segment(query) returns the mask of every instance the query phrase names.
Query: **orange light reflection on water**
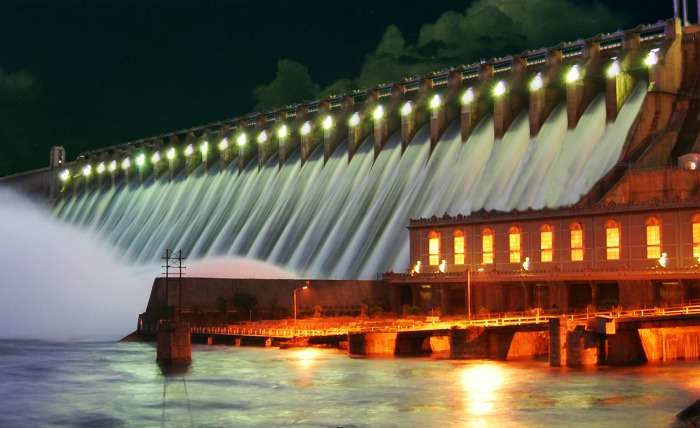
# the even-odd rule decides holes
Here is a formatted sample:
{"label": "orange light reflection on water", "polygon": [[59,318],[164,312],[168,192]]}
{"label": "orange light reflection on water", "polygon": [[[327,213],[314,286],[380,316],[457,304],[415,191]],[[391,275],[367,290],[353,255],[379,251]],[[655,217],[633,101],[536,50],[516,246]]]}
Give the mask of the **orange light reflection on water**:
{"label": "orange light reflection on water", "polygon": [[296,356],[300,367],[305,368],[309,368],[314,365],[316,360],[319,355],[319,351],[314,348],[306,348],[296,352]]}
{"label": "orange light reflection on water", "polygon": [[464,398],[465,410],[467,414],[468,426],[477,427],[485,427],[490,425],[482,418],[494,412],[495,403],[501,399],[499,395],[502,387],[506,381],[506,374],[502,367],[497,364],[491,363],[478,363],[478,364],[466,366],[460,374],[461,385],[464,392]]}

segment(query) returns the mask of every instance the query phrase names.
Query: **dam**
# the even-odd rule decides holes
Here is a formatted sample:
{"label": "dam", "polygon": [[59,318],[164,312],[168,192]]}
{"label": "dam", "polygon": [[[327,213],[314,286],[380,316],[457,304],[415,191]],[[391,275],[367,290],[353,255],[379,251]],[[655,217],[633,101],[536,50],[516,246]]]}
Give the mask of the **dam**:
{"label": "dam", "polygon": [[653,110],[654,97],[680,82],[682,33],[679,24],[671,21],[590,39],[460,67],[307,104],[296,105],[81,154],[73,161],[53,163],[54,168],[1,180],[11,186],[32,189],[52,199],[54,216],[63,222],[92,231],[115,247],[128,263],[155,264],[167,248],[180,248],[192,260],[236,256],[275,264],[300,277],[335,279],[373,279],[383,272],[404,271],[411,264],[406,229],[410,219],[485,211],[540,210],[571,206],[587,195],[610,170],[622,163],[642,110]]}

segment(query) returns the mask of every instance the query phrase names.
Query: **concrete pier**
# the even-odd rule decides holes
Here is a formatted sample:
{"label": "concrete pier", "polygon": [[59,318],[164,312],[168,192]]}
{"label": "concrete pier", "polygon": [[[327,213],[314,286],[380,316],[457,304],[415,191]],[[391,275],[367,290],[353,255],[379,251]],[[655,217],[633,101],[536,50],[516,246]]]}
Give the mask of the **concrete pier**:
{"label": "concrete pier", "polygon": [[559,318],[552,318],[549,322],[549,337],[550,341],[549,350],[549,361],[551,366],[561,366],[576,367],[596,365],[605,359],[601,352],[603,342],[601,336],[597,332],[586,329],[586,325],[579,322],[572,321],[564,317]]}
{"label": "concrete pier", "polygon": [[540,325],[534,328],[512,327],[472,327],[464,329],[455,328],[450,331],[450,357],[457,359],[487,359],[512,360],[546,358],[549,348],[549,336]]}
{"label": "concrete pier", "polygon": [[350,355],[378,356],[395,356],[397,348],[397,332],[369,332],[365,333],[348,333],[348,342],[349,346],[348,351]]}
{"label": "concrete pier", "polygon": [[157,336],[157,360],[160,364],[169,365],[190,364],[192,357],[191,336],[189,323],[182,321],[160,320]]}

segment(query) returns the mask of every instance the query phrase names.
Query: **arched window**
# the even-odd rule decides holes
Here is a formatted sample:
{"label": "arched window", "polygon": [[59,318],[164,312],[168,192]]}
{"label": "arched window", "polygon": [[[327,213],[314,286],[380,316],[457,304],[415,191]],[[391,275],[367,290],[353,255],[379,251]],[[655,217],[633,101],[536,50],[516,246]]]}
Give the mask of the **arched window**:
{"label": "arched window", "polygon": [[494,260],[494,233],[492,229],[487,228],[482,231],[482,264],[493,264]]}
{"label": "arched window", "polygon": [[465,262],[465,239],[464,232],[460,230],[455,230],[453,233],[454,260],[454,265],[463,265]]}
{"label": "arched window", "polygon": [[571,261],[583,261],[584,257],[584,242],[583,229],[581,224],[577,222],[571,224],[570,229],[570,241],[571,257]]}
{"label": "arched window", "polygon": [[521,263],[521,232],[520,228],[516,227],[511,227],[508,232],[509,244],[509,263]]}
{"label": "arched window", "polygon": [[661,226],[659,220],[655,217],[650,217],[645,221],[646,227],[646,234],[647,256],[648,259],[659,259],[661,256]]}
{"label": "arched window", "polygon": [[700,214],[697,214],[692,217],[692,232],[693,252],[693,256],[696,260],[700,261]]}
{"label": "arched window", "polygon": [[431,231],[428,236],[428,240],[429,266],[438,266],[440,262],[440,234],[434,231]]}
{"label": "arched window", "polygon": [[540,229],[540,262],[552,262],[553,258],[553,230],[551,226],[545,223]]}
{"label": "arched window", "polygon": [[606,256],[607,260],[620,260],[620,224],[613,220],[608,220],[605,225],[606,247]]}

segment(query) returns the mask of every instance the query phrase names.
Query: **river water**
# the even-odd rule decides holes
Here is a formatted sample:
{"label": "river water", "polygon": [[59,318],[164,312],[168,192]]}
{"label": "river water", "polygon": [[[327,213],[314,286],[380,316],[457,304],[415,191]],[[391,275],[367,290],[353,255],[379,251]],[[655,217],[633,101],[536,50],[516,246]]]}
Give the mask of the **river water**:
{"label": "river water", "polygon": [[271,427],[278,426],[325,427],[546,427],[553,426],[638,427],[661,427],[669,425],[676,413],[698,398],[700,391],[700,363],[694,362],[630,368],[601,368],[588,370],[554,369],[543,362],[531,363],[421,359],[353,359],[336,350],[314,349],[280,350],[276,349],[194,346],[194,363],[185,374],[163,375],[154,361],[154,346],[142,343],[10,341],[0,341],[0,427],[33,427],[37,426],[78,427],[165,427]]}

